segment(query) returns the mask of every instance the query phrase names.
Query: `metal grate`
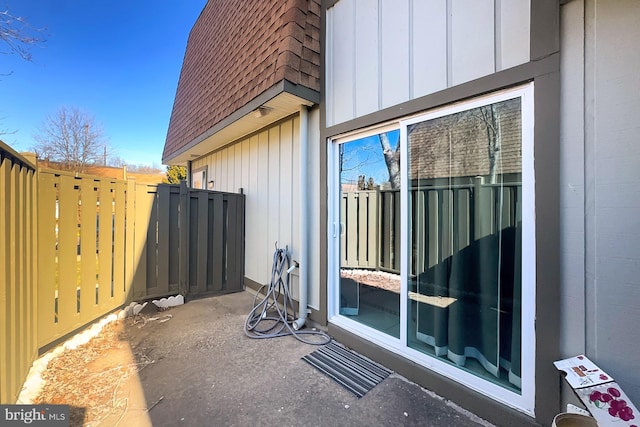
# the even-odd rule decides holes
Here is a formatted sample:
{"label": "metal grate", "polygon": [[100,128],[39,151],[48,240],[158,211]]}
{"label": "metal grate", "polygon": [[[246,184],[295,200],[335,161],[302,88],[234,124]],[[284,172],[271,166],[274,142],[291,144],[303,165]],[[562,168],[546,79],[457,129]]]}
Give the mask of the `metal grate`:
{"label": "metal grate", "polygon": [[364,358],[340,346],[334,342],[332,342],[324,346],[301,358],[360,398],[378,384],[390,375],[391,371]]}

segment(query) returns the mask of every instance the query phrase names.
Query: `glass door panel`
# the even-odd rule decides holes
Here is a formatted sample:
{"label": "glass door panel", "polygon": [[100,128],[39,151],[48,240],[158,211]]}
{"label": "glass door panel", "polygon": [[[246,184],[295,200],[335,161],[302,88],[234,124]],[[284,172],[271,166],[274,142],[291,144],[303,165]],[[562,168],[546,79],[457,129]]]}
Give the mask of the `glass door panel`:
{"label": "glass door panel", "polygon": [[399,131],[394,130],[343,143],[339,147],[340,205],[340,267],[339,314],[399,339],[400,333],[400,166]]}
{"label": "glass door panel", "polygon": [[521,388],[521,319],[522,137],[521,98],[515,98],[421,121],[407,125],[408,207],[408,232],[407,345],[411,347],[518,393]]}

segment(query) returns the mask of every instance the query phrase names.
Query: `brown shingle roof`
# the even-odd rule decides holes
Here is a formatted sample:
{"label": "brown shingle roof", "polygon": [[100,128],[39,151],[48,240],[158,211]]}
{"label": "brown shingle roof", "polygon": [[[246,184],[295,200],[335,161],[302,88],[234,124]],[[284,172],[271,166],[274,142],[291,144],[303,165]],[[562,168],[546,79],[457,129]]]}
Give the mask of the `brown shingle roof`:
{"label": "brown shingle roof", "polygon": [[188,41],[162,158],[168,157],[278,82],[284,80],[316,91],[320,90],[319,70],[320,56],[320,0],[209,0],[192,29]]}
{"label": "brown shingle roof", "polygon": [[[480,108],[442,117],[415,124],[409,128],[409,155],[410,179],[428,179],[448,177],[463,177],[488,176],[490,167],[488,149],[487,124],[481,119]],[[512,99],[495,104],[501,121],[500,131],[502,140],[498,166],[498,174],[509,174],[522,172],[521,159],[522,148],[520,99]]]}

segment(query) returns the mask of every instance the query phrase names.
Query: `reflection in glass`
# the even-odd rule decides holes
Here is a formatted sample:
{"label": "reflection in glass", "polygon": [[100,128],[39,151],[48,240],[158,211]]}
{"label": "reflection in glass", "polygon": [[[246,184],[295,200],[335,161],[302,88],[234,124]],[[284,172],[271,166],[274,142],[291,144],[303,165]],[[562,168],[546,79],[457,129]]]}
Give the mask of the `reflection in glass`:
{"label": "reflection in glass", "polygon": [[340,314],[395,337],[400,337],[400,170],[399,131],[395,130],[345,143],[340,145],[340,221],[341,235],[340,258]]}
{"label": "reflection in glass", "polygon": [[408,149],[409,258],[408,309],[408,345],[517,392],[521,389],[520,371],[521,333],[521,233],[522,225],[521,202],[522,186],[521,101],[517,98],[413,124],[407,127]]}

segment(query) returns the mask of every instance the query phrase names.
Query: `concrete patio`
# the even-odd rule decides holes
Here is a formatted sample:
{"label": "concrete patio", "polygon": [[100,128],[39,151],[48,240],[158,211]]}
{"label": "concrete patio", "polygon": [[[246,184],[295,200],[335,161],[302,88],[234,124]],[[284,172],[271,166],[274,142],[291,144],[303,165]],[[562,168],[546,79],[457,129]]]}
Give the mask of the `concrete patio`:
{"label": "concrete patio", "polygon": [[134,354],[143,354],[153,362],[138,372],[140,387],[131,395],[130,410],[121,421],[129,425],[142,425],[151,423],[155,426],[234,426],[257,425],[306,426],[370,425],[383,426],[411,425],[430,426],[490,426],[486,422],[397,375],[393,374],[359,399],[300,358],[318,348],[301,342],[291,336],[259,340],[246,338],[243,328],[246,317],[252,306],[254,296],[247,292],[195,300],[159,315],[172,314],[166,322],[153,321],[127,326],[125,335]]}

